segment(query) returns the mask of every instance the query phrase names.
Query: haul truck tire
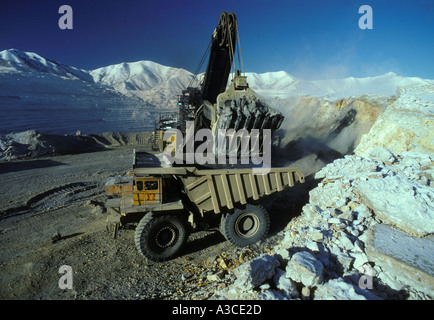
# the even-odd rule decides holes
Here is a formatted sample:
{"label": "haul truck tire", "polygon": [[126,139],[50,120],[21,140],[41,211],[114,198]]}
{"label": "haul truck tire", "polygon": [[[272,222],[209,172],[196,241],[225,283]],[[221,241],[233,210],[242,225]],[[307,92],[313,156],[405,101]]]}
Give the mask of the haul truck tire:
{"label": "haul truck tire", "polygon": [[222,233],[229,242],[236,246],[241,247],[253,244],[264,239],[268,233],[270,225],[270,221],[269,214],[263,206],[257,205],[247,204],[244,209],[235,209],[234,213],[225,215],[222,221],[221,227]]}
{"label": "haul truck tire", "polygon": [[188,237],[188,234],[186,224],[181,216],[173,215],[154,215],[153,213],[149,213],[142,218],[136,228],[135,233],[135,243],[138,250],[145,258],[157,262],[168,260],[175,257],[183,247]]}

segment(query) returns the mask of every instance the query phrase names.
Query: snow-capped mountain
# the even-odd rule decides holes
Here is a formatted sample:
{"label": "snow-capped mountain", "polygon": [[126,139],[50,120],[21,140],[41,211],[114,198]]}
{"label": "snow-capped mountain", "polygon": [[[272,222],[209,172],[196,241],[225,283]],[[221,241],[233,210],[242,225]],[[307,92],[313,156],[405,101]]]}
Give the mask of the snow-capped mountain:
{"label": "snow-capped mountain", "polygon": [[[0,134],[35,129],[50,133],[70,134],[80,130],[84,133],[98,133],[108,131],[143,131],[152,129],[156,114],[162,110],[176,108],[175,98],[189,85],[197,86],[203,75],[199,75],[196,81],[192,82],[193,74],[184,69],[165,66],[151,61],[142,61],[117,64],[89,71],[69,66],[45,58],[35,53],[9,49],[0,52],[0,116],[3,122],[0,130]],[[398,88],[419,85],[434,86],[434,80],[403,77],[390,73],[375,77],[309,81],[297,78],[284,71],[263,73],[246,73],[249,86],[272,103],[279,99],[278,108],[284,107],[287,100],[300,95],[322,97],[332,101],[361,94],[388,96],[395,94]]]}
{"label": "snow-capped mountain", "polygon": [[183,69],[165,66],[151,61],[137,61],[139,62],[122,63],[101,68],[89,71],[95,82],[110,86],[127,95],[134,95],[151,104],[163,107],[171,107],[175,106],[175,99],[189,84],[193,77],[193,74]]}
{"label": "snow-capped mountain", "polygon": [[74,134],[79,130],[85,134],[109,131],[138,131],[149,130],[153,128],[153,123],[149,119],[152,107],[138,98],[128,97],[112,88],[95,82],[89,72],[46,59],[36,54],[23,52],[13,49],[0,52],[0,115],[1,121],[0,134],[4,134],[35,129],[45,133],[66,134]]}
{"label": "snow-capped mountain", "polygon": [[413,77],[403,77],[391,72],[378,76],[362,78],[357,78],[351,77],[339,79],[315,80],[310,81],[297,78],[283,71],[259,74],[253,73],[246,73],[249,86],[259,94],[268,97],[288,98],[295,95],[301,95],[319,97],[323,97],[332,100],[336,100],[348,97],[361,95],[365,94],[369,95],[390,96],[395,94],[399,88],[420,85],[434,85],[434,81]]}
{"label": "snow-capped mountain", "polygon": [[16,49],[8,49],[0,52],[0,65],[2,73],[9,72],[13,73],[20,72],[30,72],[47,73],[70,78],[77,78],[86,81],[92,81],[92,78],[86,70],[82,70],[74,67],[69,66],[47,59],[35,53],[29,52],[23,52]]}
{"label": "snow-capped mountain", "polygon": [[173,85],[183,84],[184,81],[189,81],[193,77],[191,73],[183,69],[174,68],[166,66],[150,61],[140,61],[136,62],[116,64],[89,71],[95,81],[101,83],[114,87],[120,90],[149,90],[159,85],[169,82]]}

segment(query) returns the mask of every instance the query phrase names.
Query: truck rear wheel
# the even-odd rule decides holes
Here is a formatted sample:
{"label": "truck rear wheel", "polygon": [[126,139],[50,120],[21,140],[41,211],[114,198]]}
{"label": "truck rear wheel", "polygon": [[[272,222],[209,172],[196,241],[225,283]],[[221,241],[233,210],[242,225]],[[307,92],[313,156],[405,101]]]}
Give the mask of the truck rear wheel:
{"label": "truck rear wheel", "polygon": [[264,207],[260,205],[247,204],[244,209],[235,209],[234,213],[228,214],[223,218],[221,228],[223,234],[230,243],[239,247],[242,247],[253,244],[264,239],[268,233],[270,225],[270,221],[268,213]]}
{"label": "truck rear wheel", "polygon": [[185,223],[181,216],[171,215],[160,215],[156,216],[152,213],[149,213],[142,218],[136,228],[135,233],[135,243],[138,250],[145,258],[156,262],[168,260],[175,257],[183,247],[187,239],[188,235],[187,228]]}

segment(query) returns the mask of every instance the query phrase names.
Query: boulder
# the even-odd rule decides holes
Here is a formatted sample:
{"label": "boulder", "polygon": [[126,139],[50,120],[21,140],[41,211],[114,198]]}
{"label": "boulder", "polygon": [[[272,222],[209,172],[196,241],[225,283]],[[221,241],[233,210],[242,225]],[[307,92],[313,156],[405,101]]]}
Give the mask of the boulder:
{"label": "boulder", "polygon": [[379,224],[370,230],[366,248],[366,253],[370,261],[374,262],[376,267],[380,267],[382,271],[378,276],[383,283],[392,289],[398,291],[408,288],[412,288],[416,290],[427,294],[434,298],[434,267],[433,263],[434,251],[434,236],[427,236],[423,238],[414,237],[400,230],[384,224]]}
{"label": "boulder", "polygon": [[285,277],[286,272],[279,268],[276,268],[276,273],[274,277],[273,276],[273,281],[277,289],[279,289],[286,297],[293,298],[299,298],[299,293],[297,289],[296,285],[292,280]]}
{"label": "boulder", "polygon": [[312,254],[307,251],[302,251],[294,254],[291,258],[286,267],[286,277],[292,279],[293,281],[301,283],[306,286],[315,286],[321,283],[323,279],[324,269],[323,264]]}
{"label": "boulder", "polygon": [[383,220],[390,223],[407,232],[419,236],[423,236],[434,233],[434,192],[433,188],[410,180],[403,175],[398,173],[393,175],[389,175],[381,179],[371,179],[364,181],[359,181],[355,182],[355,187],[358,193],[364,200],[367,205]]}
{"label": "boulder", "polygon": [[275,257],[267,254],[263,254],[258,257],[249,261],[234,269],[233,272],[237,277],[236,281],[236,285],[243,288],[253,288],[259,286],[269,279],[273,277],[275,273],[275,268],[280,265],[279,260]]}

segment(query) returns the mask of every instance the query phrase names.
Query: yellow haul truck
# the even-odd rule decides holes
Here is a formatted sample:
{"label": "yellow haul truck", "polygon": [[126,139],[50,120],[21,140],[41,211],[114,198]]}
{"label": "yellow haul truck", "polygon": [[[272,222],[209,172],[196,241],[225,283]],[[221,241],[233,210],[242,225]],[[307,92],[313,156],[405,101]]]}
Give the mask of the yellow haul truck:
{"label": "yellow haul truck", "polygon": [[190,232],[218,227],[227,240],[233,244],[241,247],[258,242],[266,237],[270,226],[270,220],[267,210],[257,201],[263,196],[282,191],[284,187],[304,182],[304,175],[296,168],[269,168],[266,173],[258,174],[252,168],[240,169],[199,169],[195,167],[159,167],[156,155],[147,154],[147,158],[155,158],[150,165],[134,169],[132,175],[124,177],[112,177],[107,180],[106,187],[108,216],[107,221],[115,236],[119,227],[131,223],[137,223],[135,231],[135,243],[140,253],[145,257],[154,261],[164,261],[177,255],[187,239]]}

